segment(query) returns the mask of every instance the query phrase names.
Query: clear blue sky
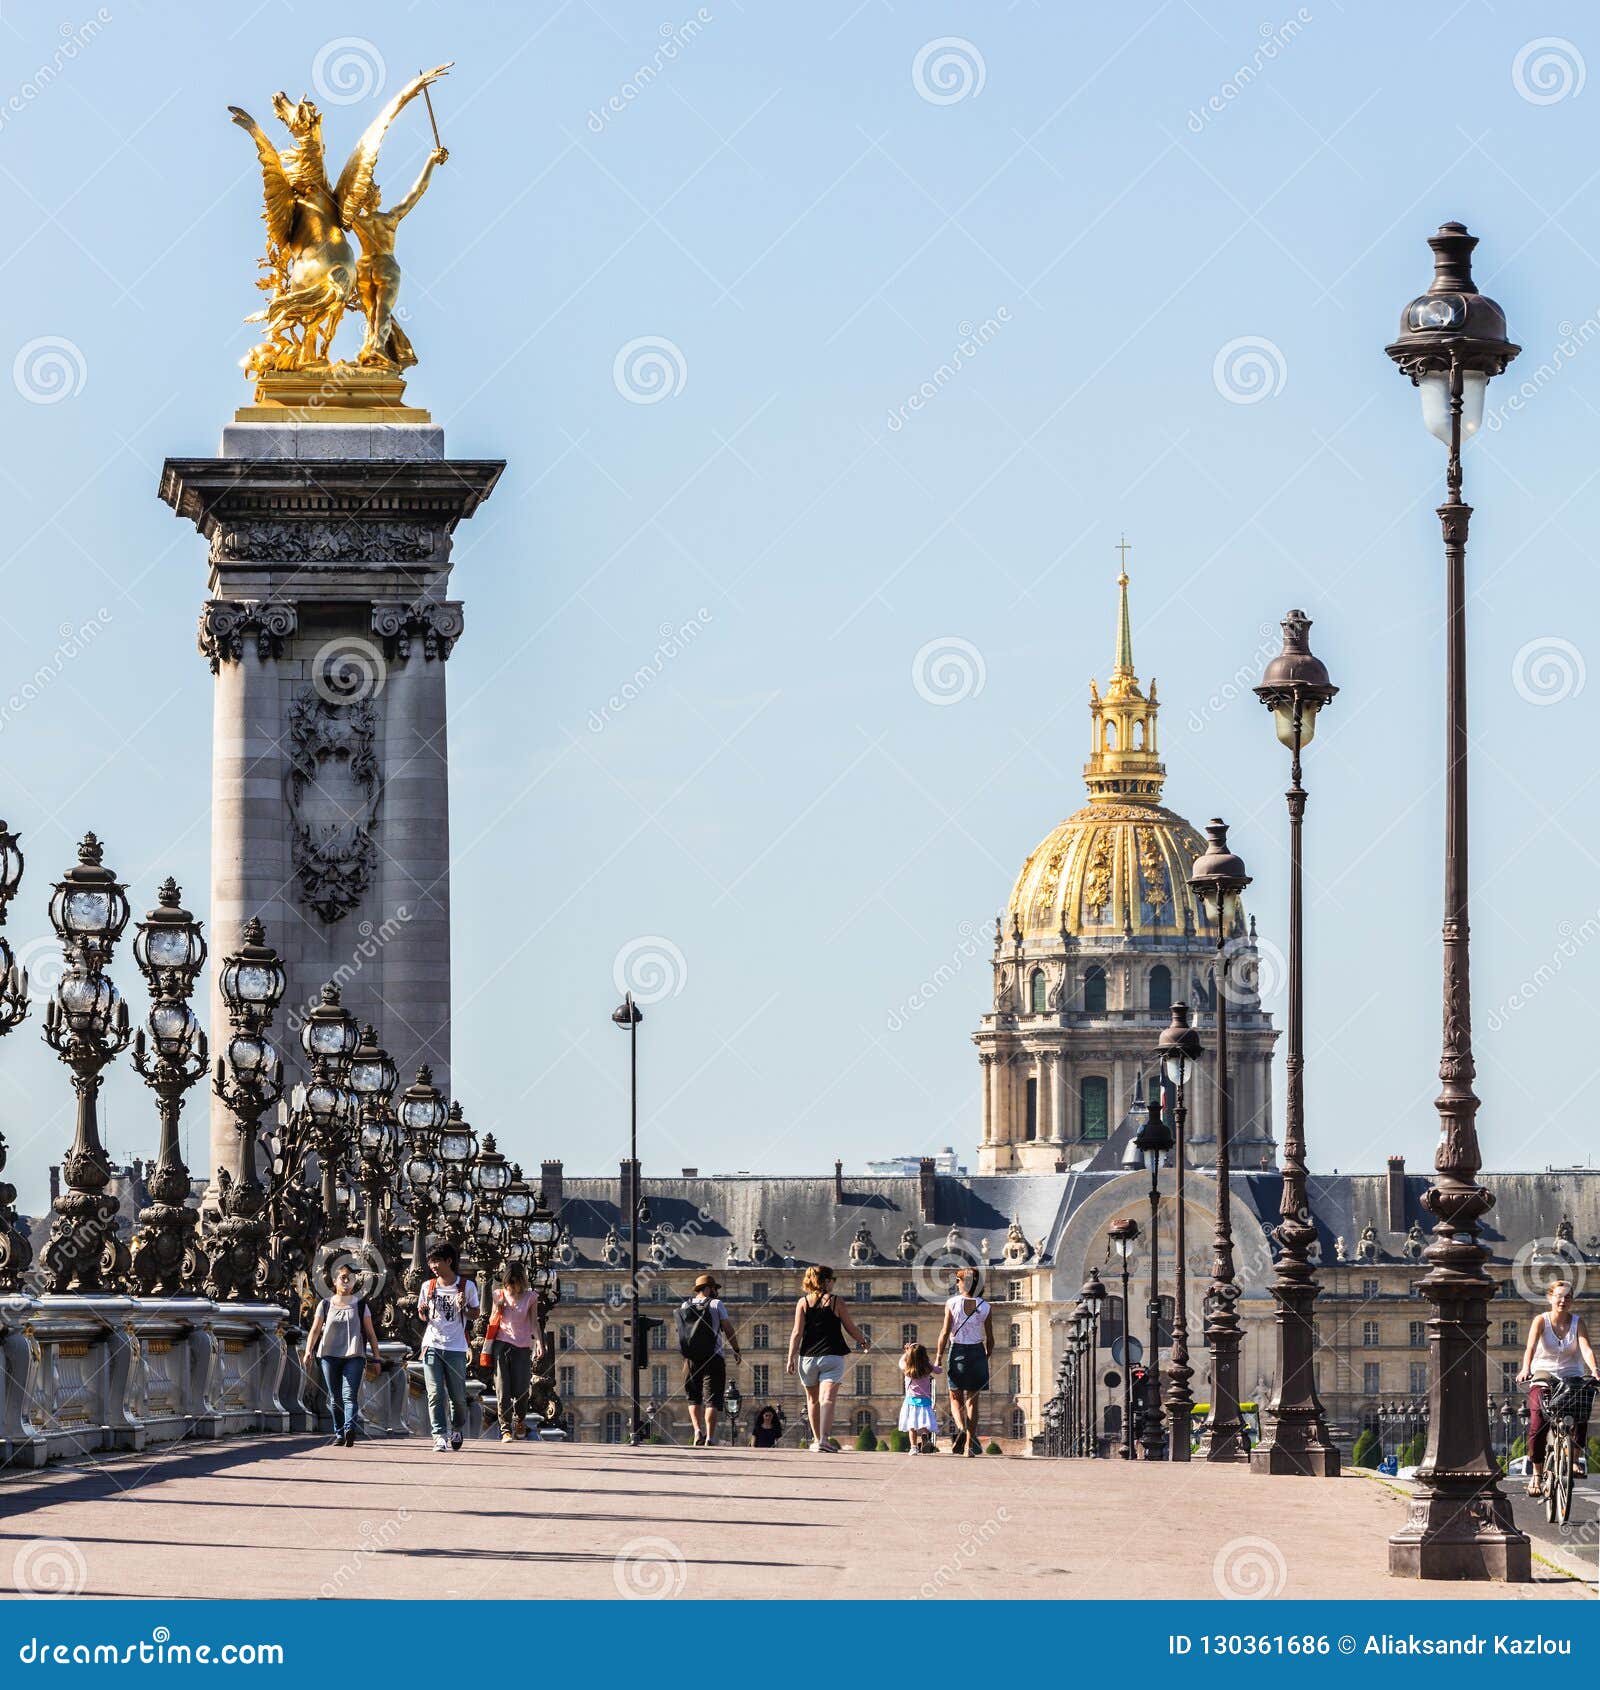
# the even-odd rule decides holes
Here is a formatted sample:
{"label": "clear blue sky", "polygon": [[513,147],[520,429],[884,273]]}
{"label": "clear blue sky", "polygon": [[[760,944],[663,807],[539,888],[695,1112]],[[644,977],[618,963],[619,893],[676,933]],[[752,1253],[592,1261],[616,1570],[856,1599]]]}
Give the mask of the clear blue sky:
{"label": "clear blue sky", "polygon": [[[58,11],[8,8],[0,22],[1,369],[39,340],[64,340],[66,396],[39,404],[49,346],[0,388],[6,534],[0,644],[8,685],[47,676],[0,714],[1,812],[26,835],[30,872],[8,928],[18,950],[40,952],[48,881],[92,826],[144,908],[168,871],[206,908],[210,679],[192,632],[206,583],[202,543],[155,498],[162,457],[209,452],[237,403],[260,236],[257,168],[223,107],[398,77],[454,57],[435,104],[452,159],[402,237],[416,398],[445,422],[454,454],[508,458],[508,475],[456,550],[468,630],[451,663],[458,1093],[522,1160],[614,1167],[626,1128],[624,1043],[609,1020],[619,951],[658,936],[683,960],[643,1026],[644,1156],[655,1169],[796,1171],[976,1141],[979,1074],[968,1037],[989,997],[986,930],[1032,844],[1081,801],[1088,677],[1110,666],[1118,533],[1130,537],[1136,662],[1160,682],[1169,801],[1192,819],[1230,818],[1266,939],[1284,935],[1284,757],[1248,687],[1284,609],[1303,604],[1342,694],[1309,756],[1309,1126],[1314,1167],[1427,1163],[1436,1132],[1442,577],[1436,518],[1444,460],[1381,349],[1431,272],[1425,237],[1450,217],[1482,236],[1477,272],[1527,351],[1489,401],[1536,382],[1521,412],[1470,447],[1476,982],[1483,1140],[1491,1167],[1581,1160],[1600,963],[1592,652],[1600,254],[1600,28],[1587,8],[1418,10],[1399,50],[1394,8],[1357,0],[1268,15],[1257,5],[736,7],[670,13],[656,5],[140,5],[116,0],[68,59]],[[13,1176],[33,1207],[71,1132],[68,1078],[39,1041],[41,1009],[0,1048]],[[982,690],[934,705],[913,684],[918,652],[954,639],[980,656]],[[120,1062],[108,1082],[109,1142],[119,1155],[154,1151],[150,1097]],[[624,346],[667,340],[666,397],[630,403]],[[422,112],[405,113],[380,178],[403,189],[428,146]],[[341,154],[373,106],[325,102],[331,151]],[[984,323],[985,343],[942,385],[934,373]],[[661,673],[619,712],[606,704],[642,666]],[[113,971],[137,1010],[145,1000],[127,947]],[[658,657],[662,628],[692,624],[677,656]],[[924,983],[956,959],[955,976],[908,1014]]]}

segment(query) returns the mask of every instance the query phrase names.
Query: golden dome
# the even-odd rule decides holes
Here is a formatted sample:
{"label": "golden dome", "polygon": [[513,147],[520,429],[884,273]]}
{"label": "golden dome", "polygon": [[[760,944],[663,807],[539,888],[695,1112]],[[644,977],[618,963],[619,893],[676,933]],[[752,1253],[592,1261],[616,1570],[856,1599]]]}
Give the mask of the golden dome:
{"label": "golden dome", "polygon": [[1104,697],[1090,681],[1091,755],[1083,771],[1091,802],[1058,825],[1029,856],[1013,888],[1010,905],[1013,926],[1020,926],[1026,941],[1051,941],[1064,929],[1075,936],[1113,938],[1124,934],[1169,937],[1191,936],[1203,931],[1203,914],[1187,880],[1193,860],[1204,850],[1204,841],[1187,821],[1159,804],[1165,771],[1158,757],[1156,684],[1152,678],[1147,697],[1134,671],[1124,541],[1114,662]]}
{"label": "golden dome", "polygon": [[1186,820],[1158,804],[1117,802],[1094,800],[1059,824],[1030,854],[1012,890],[1010,908],[1027,944],[1049,943],[1064,930],[1078,937],[1114,938],[1127,933],[1152,937],[1189,937],[1204,932],[1202,912],[1187,880],[1194,859],[1204,850],[1204,841]]}

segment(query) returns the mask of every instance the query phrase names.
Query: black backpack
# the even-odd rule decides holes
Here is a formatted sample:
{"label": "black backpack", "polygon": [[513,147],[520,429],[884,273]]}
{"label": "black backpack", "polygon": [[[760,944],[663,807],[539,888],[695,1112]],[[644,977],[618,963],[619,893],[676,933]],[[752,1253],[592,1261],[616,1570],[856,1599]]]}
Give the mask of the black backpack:
{"label": "black backpack", "polygon": [[717,1327],[709,1301],[699,1305],[691,1298],[682,1305],[680,1313],[685,1335],[680,1341],[680,1351],[685,1359],[696,1365],[702,1365],[714,1358],[717,1353]]}

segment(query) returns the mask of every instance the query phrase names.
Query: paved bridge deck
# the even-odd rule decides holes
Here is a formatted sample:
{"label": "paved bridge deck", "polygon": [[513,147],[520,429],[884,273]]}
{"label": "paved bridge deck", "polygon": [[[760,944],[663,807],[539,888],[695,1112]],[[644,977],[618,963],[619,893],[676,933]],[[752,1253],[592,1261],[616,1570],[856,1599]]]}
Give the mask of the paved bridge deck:
{"label": "paved bridge deck", "polygon": [[1334,1598],[1442,1596],[1585,1597],[1593,1588],[1543,1567],[1532,1587],[1418,1585],[1385,1576],[1385,1536],[1402,1521],[1404,1501],[1374,1480],[1270,1481],[1230,1468],[849,1453],[826,1457],[791,1451],[475,1443],[452,1455],[435,1455],[423,1439],[378,1441],[345,1451],[305,1437],[180,1447],[162,1454],[0,1478],[0,1591],[61,1590],[106,1597],[605,1597],[1210,1597],[1225,1593]]}

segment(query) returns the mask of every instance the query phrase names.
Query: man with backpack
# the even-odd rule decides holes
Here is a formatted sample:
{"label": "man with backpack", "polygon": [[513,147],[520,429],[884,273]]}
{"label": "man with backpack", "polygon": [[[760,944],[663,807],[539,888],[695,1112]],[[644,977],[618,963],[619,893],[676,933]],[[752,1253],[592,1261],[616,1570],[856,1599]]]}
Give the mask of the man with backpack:
{"label": "man with backpack", "polygon": [[693,1293],[676,1311],[677,1342],[685,1364],[685,1388],[694,1435],[693,1447],[707,1447],[713,1442],[726,1387],[726,1352],[730,1348],[736,1361],[743,1358],[727,1308],[718,1294],[721,1287],[712,1275],[704,1272],[695,1282]]}
{"label": "man with backpack", "polygon": [[455,1245],[445,1239],[429,1251],[428,1262],[432,1275],[419,1290],[417,1312],[425,1327],[420,1347],[434,1450],[440,1452],[461,1449],[468,1418],[466,1383],[469,1324],[481,1305],[475,1283],[457,1275],[458,1255]]}

